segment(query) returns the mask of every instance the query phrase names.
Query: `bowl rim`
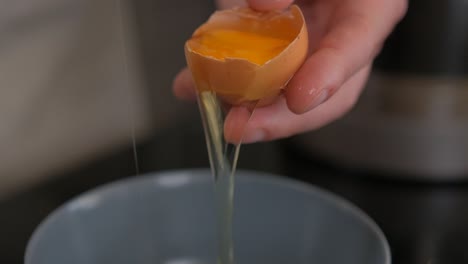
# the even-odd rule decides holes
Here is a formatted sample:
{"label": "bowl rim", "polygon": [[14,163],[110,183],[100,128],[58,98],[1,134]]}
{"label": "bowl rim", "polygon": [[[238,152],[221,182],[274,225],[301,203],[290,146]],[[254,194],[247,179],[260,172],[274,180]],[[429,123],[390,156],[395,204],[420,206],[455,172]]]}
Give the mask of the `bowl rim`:
{"label": "bowl rim", "polygon": [[[32,233],[27,243],[24,255],[24,264],[32,264],[31,256],[41,235],[45,230],[48,225],[73,203],[91,196],[97,196],[104,197],[112,194],[122,189],[166,178],[183,177],[187,179],[181,184],[192,184],[195,182],[207,181],[207,178],[211,178],[211,170],[208,168],[190,168],[186,169],[170,169],[150,172],[112,181],[90,189],[69,199],[53,210],[38,224]],[[260,181],[275,185],[281,185],[305,193],[310,193],[320,197],[344,212],[356,218],[369,228],[376,236],[382,245],[384,256],[384,264],[391,264],[392,260],[390,247],[387,239],[383,231],[371,217],[355,204],[343,197],[330,191],[304,181],[287,177],[283,175],[255,170],[243,169],[237,169],[235,177],[240,177],[244,181]]]}

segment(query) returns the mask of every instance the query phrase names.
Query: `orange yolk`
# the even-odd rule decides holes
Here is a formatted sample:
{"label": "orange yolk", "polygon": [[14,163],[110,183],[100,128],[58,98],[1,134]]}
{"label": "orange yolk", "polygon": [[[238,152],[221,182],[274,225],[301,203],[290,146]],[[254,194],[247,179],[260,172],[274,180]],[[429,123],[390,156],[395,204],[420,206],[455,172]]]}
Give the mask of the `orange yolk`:
{"label": "orange yolk", "polygon": [[245,59],[255,64],[262,65],[283,51],[288,46],[289,41],[282,39],[258,34],[226,29],[216,29],[205,32],[197,38],[192,39],[192,50],[204,56],[207,56],[222,60],[228,58]]}

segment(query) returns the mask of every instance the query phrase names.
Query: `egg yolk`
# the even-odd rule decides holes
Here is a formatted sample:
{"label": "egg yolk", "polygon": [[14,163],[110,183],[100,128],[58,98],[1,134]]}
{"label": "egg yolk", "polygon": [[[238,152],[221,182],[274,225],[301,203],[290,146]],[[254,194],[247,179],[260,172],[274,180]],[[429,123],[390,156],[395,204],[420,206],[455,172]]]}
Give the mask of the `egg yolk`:
{"label": "egg yolk", "polygon": [[195,44],[191,45],[194,51],[202,55],[212,57],[218,59],[232,58],[241,59],[245,59],[255,64],[262,65],[280,53],[287,47],[289,43],[287,40],[263,35],[254,33],[227,29],[214,29],[204,33],[199,37],[194,39]]}

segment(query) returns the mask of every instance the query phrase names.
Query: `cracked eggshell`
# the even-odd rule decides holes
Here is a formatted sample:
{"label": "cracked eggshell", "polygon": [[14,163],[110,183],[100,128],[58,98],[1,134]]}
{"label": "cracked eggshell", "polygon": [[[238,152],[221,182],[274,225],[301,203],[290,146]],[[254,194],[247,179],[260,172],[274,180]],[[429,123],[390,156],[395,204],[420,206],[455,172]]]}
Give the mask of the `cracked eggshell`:
{"label": "cracked eggshell", "polygon": [[239,8],[220,11],[215,12],[209,19],[194,32],[191,39],[198,37],[208,30],[219,29],[229,29],[267,34],[268,36],[284,38],[290,41],[284,50],[260,66],[246,59],[234,58],[217,59],[200,54],[191,49],[189,39],[185,45],[185,53],[188,66],[192,74],[196,87],[199,92],[210,90],[215,92],[228,103],[235,105],[258,101],[266,104],[274,100],[306,59],[308,47],[308,38],[305,20],[299,6],[293,5],[285,11],[259,12],[246,8]]}

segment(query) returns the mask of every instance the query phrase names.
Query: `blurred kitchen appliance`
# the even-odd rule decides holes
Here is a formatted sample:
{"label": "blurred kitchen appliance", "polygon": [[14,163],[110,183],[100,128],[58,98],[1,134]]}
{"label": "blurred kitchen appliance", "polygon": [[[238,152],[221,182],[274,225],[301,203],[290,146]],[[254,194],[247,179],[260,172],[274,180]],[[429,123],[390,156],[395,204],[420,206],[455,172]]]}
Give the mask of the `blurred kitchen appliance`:
{"label": "blurred kitchen appliance", "polygon": [[353,111],[340,120],[322,129],[293,138],[292,143],[312,154],[317,155],[341,166],[375,171],[398,177],[428,180],[451,180],[468,178],[468,0],[410,0],[408,13],[389,38],[381,53],[377,59],[367,87]]}

